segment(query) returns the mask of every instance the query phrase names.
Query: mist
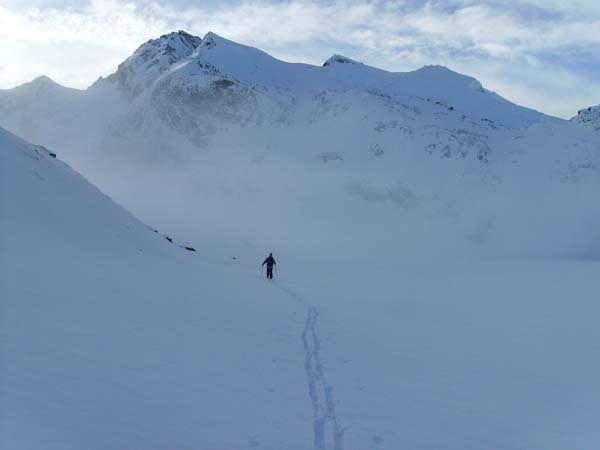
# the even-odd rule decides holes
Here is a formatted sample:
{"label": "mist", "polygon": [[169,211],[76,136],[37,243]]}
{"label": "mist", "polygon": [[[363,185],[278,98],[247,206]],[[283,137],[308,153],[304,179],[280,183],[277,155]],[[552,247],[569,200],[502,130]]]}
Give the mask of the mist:
{"label": "mist", "polygon": [[302,261],[354,261],[363,263],[453,260],[597,260],[600,256],[599,237],[600,211],[594,199],[598,183],[588,178],[574,182],[547,171],[548,167],[507,167],[500,164],[503,149],[497,149],[498,158],[487,165],[475,161],[467,171],[464,160],[432,158],[415,148],[405,148],[395,155],[396,162],[336,160],[323,162],[315,142],[328,140],[314,136],[310,142],[258,145],[245,138],[249,147],[233,149],[212,148],[190,157],[187,161],[153,162],[140,166],[139,162],[123,161],[104,171],[100,163],[85,172],[100,188],[152,227],[215,258],[253,259],[270,251]]}
{"label": "mist", "polygon": [[43,78],[1,94],[0,120],[12,131],[50,149],[149,226],[214,258],[255,259],[269,251],[300,260],[374,262],[460,260],[594,260],[600,258],[598,229],[600,210],[595,199],[600,179],[599,136],[588,118],[566,122],[517,105],[486,89],[475,79],[438,66],[428,66],[413,72],[391,74],[342,57],[332,58],[325,67],[283,63],[256,49],[231,42],[212,33],[200,38],[181,31],[145,43],[115,73],[84,91],[70,90]]}

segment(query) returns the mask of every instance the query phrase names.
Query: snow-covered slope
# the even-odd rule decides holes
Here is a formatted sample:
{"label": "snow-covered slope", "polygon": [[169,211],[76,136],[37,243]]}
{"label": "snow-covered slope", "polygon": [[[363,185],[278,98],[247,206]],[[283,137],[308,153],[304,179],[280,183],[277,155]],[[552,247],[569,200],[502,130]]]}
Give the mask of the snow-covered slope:
{"label": "snow-covered slope", "polygon": [[122,105],[119,94],[110,89],[78,90],[65,87],[42,75],[31,82],[12,89],[0,90],[0,125],[33,142],[39,142],[49,147],[71,149],[71,156],[82,157],[106,131],[106,127],[114,118],[115,113]]}
{"label": "snow-covered slope", "polygon": [[300,259],[279,254],[275,283],[258,278],[260,257],[208,263],[203,252],[186,252],[155,233],[46,151],[0,129],[0,412],[0,446],[3,450],[212,449],[358,450],[367,448],[390,449],[503,450],[508,448],[534,450],[590,449],[599,447],[600,365],[594,355],[600,333],[597,323],[600,276],[598,264],[573,263],[467,264],[410,264],[352,261],[305,265]]}
{"label": "snow-covered slope", "polygon": [[[88,250],[92,254],[105,251],[109,256],[117,249],[136,253],[145,249],[153,251],[167,250],[167,246],[155,245],[156,238],[147,232],[140,222],[101,193],[44,147],[31,145],[0,128],[2,208],[3,247],[22,248],[24,255],[30,254],[42,242],[46,241],[49,248],[77,244],[82,252]],[[39,254],[45,253],[45,249],[39,248]]]}
{"label": "snow-covered slope", "polygon": [[208,264],[152,231],[41,147],[32,146],[0,128],[0,366],[0,447],[4,450],[128,449],[201,448],[217,449],[254,447],[271,448],[291,442],[291,448],[309,448],[311,439],[311,412],[306,389],[301,333],[306,308],[265,287],[257,277],[223,265]]}
{"label": "snow-covered slope", "polygon": [[54,135],[53,131],[60,129],[65,129],[67,124],[75,119],[76,113],[73,109],[73,105],[79,103],[84,91],[66,88],[56,83],[47,77],[41,76],[30,82],[13,89],[0,90],[0,108],[1,124],[6,128],[14,130],[34,141],[43,140],[47,143],[49,137]]}

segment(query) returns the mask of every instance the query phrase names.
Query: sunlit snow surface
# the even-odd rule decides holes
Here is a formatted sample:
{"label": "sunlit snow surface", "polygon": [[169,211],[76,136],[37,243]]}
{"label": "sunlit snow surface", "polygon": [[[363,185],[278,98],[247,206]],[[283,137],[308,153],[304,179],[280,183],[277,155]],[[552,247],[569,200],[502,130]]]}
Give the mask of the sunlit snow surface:
{"label": "sunlit snow surface", "polygon": [[260,257],[218,261],[207,254],[186,252],[149,229],[48,153],[0,130],[0,416],[0,446],[3,450],[140,449],[339,449],[555,450],[596,448],[600,442],[597,420],[600,415],[600,365],[595,357],[600,339],[597,293],[600,288],[600,266],[596,263],[404,263],[363,258],[341,262],[280,258],[274,283],[260,277]]}

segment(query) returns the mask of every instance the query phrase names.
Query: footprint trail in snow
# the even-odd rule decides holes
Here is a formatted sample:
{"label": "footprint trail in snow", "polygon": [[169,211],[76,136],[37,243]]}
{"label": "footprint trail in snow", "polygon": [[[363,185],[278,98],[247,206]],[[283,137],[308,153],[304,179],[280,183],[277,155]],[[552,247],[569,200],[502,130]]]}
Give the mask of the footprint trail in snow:
{"label": "footprint trail in snow", "polygon": [[339,425],[336,414],[335,403],[333,395],[333,387],[327,380],[320,354],[321,343],[318,334],[317,328],[318,310],[292,291],[279,285],[275,285],[296,301],[308,307],[307,316],[302,334],[302,341],[305,359],[304,364],[306,373],[309,396],[311,401],[313,413],[313,440],[314,448],[320,450],[344,450],[344,428]]}

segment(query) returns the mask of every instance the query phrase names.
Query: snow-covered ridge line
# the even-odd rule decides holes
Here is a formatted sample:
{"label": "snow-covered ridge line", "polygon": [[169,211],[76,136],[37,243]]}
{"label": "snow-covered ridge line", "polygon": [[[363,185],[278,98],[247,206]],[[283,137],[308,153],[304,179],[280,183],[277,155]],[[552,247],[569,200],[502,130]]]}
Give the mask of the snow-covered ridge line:
{"label": "snow-covered ridge line", "polygon": [[[2,169],[0,177],[4,177],[4,183],[11,183],[11,178],[18,174],[35,177],[31,183],[40,183],[49,184],[48,189],[54,190],[61,189],[66,185],[75,191],[69,195],[75,197],[83,196],[93,200],[94,205],[88,205],[99,211],[93,216],[100,222],[107,220],[102,213],[120,218],[120,219],[134,224],[133,229],[150,239],[153,234],[160,236],[176,248],[180,248],[195,253],[195,248],[189,245],[177,242],[171,237],[141,222],[128,211],[93,185],[83,176],[57,157],[56,153],[41,145],[31,144],[15,135],[0,127],[0,165]],[[56,214],[68,205],[53,203],[52,207]],[[84,217],[83,221],[88,221],[90,217]],[[133,226],[129,224],[128,229]]]}
{"label": "snow-covered ridge line", "polygon": [[[150,89],[161,79],[185,79],[189,82],[201,79],[206,67],[210,67],[227,78],[241,81],[251,87],[259,86],[266,90],[282,89],[297,94],[309,93],[314,94],[324,91],[354,90],[358,91],[379,90],[395,97],[399,95],[412,95],[427,96],[450,102],[465,112],[479,116],[492,115],[491,119],[511,121],[506,116],[517,114],[523,117],[515,123],[544,121],[549,118],[534,111],[513,104],[499,96],[484,89],[478,81],[440,66],[426,66],[411,72],[390,72],[363,64],[341,55],[334,55],[321,66],[281,61],[258,49],[230,41],[210,31],[202,38],[181,30],[147,41],[120,65],[115,73],[93,84],[94,89],[107,84],[117,86],[129,100]],[[502,116],[498,116],[496,109],[502,110]]]}

